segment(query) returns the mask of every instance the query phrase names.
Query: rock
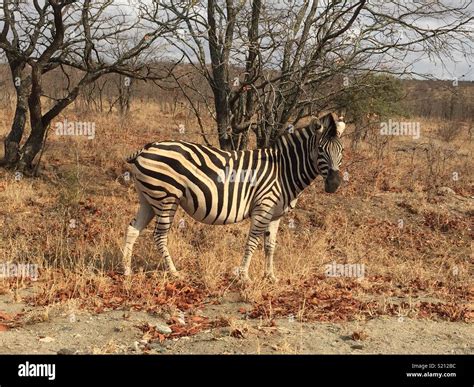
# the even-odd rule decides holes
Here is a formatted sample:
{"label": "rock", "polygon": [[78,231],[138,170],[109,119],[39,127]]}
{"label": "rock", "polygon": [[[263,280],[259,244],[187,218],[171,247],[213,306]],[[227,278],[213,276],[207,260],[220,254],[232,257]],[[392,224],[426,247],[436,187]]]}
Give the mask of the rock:
{"label": "rock", "polygon": [[455,191],[448,187],[443,187],[445,186],[438,188],[437,193],[439,194],[437,195],[442,195],[446,196],[451,195],[456,195]]}
{"label": "rock", "polygon": [[352,344],[351,349],[358,350],[362,350],[364,348],[363,345],[353,345]]}
{"label": "rock", "polygon": [[64,348],[60,349],[57,353],[59,355],[72,355],[76,354],[76,351],[70,349]]}
{"label": "rock", "polygon": [[43,337],[38,340],[41,342],[46,343],[50,343],[54,341],[54,338],[50,337]]}
{"label": "rock", "polygon": [[134,351],[139,352],[140,352],[139,343],[140,342],[136,341],[133,343],[133,347],[132,347]]}
{"label": "rock", "polygon": [[159,323],[155,324],[155,329],[159,332],[163,334],[171,334],[172,332],[171,328],[167,325],[163,323]]}

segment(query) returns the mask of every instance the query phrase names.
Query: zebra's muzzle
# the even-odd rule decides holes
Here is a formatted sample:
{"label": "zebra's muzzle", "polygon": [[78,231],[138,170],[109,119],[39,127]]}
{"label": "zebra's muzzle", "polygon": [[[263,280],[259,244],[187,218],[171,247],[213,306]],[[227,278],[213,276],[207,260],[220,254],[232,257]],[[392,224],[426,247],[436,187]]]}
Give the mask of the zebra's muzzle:
{"label": "zebra's muzzle", "polygon": [[341,177],[339,171],[334,171],[336,170],[329,169],[327,176],[325,180],[325,191],[328,193],[334,193],[338,188],[341,183]]}

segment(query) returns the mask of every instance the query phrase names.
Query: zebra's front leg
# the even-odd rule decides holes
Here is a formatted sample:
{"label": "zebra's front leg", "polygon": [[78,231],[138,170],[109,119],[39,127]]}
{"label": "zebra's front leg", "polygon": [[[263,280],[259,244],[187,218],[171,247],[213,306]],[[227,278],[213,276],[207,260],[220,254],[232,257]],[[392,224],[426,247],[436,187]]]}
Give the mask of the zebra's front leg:
{"label": "zebra's front leg", "polygon": [[279,218],[270,222],[265,233],[265,238],[264,247],[266,259],[265,269],[265,273],[264,278],[268,280],[273,283],[277,283],[277,278],[275,277],[274,270],[273,260],[274,252],[276,245],[277,232],[279,227],[280,219],[282,218]]}
{"label": "zebra's front leg", "polygon": [[242,261],[241,265],[239,269],[239,277],[241,281],[246,282],[251,282],[250,278],[248,273],[252,256],[255,250],[258,245],[260,238],[264,233],[267,227],[271,220],[271,214],[268,210],[268,206],[263,208],[257,209],[252,213],[252,217],[250,229],[245,249],[244,257]]}
{"label": "zebra's front leg", "polygon": [[177,203],[173,202],[174,203],[163,204],[157,214],[157,220],[155,228],[153,237],[156,244],[165,262],[166,270],[174,277],[178,277],[178,272],[171,257],[169,253],[168,246],[168,234],[172,224],[178,205]]}

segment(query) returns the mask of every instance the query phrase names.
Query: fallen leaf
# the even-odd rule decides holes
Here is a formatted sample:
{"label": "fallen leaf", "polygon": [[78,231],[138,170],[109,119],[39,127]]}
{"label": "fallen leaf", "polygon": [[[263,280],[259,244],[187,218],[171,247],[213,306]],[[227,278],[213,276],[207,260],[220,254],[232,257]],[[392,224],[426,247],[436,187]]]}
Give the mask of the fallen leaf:
{"label": "fallen leaf", "polygon": [[8,330],[9,329],[8,326],[4,325],[5,324],[0,324],[0,332],[3,332]]}
{"label": "fallen leaf", "polygon": [[1,320],[10,321],[14,318],[13,317],[7,313],[2,311],[0,311],[0,318]]}
{"label": "fallen leaf", "polygon": [[244,334],[242,330],[238,329],[234,329],[231,333],[230,335],[235,338],[244,338]]}
{"label": "fallen leaf", "polygon": [[369,336],[363,331],[356,331],[352,333],[351,338],[355,341],[360,341],[364,340]]}

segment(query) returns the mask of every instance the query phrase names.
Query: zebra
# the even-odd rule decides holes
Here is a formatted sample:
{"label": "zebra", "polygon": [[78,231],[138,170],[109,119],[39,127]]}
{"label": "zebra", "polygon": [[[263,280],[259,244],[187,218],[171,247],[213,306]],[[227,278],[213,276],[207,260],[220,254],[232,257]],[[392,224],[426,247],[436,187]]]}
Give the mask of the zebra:
{"label": "zebra", "polygon": [[[153,235],[155,243],[164,259],[167,272],[173,276],[179,276],[167,246],[168,236],[175,214],[179,206],[196,221],[212,225],[234,224],[250,217],[251,223],[244,254],[238,273],[242,282],[251,282],[248,273],[251,259],[260,239],[264,235],[265,267],[265,278],[275,283],[273,259],[276,242],[276,236],[282,216],[295,207],[300,194],[319,175],[323,175],[325,192],[334,193],[341,183],[340,168],[343,152],[343,146],[340,138],[345,128],[344,122],[335,120],[333,114],[329,113],[319,119],[314,117],[308,126],[287,132],[278,138],[272,147],[246,151],[227,151],[186,141],[166,141],[149,143],[126,159],[132,166],[132,172],[140,203],[139,210],[127,229],[122,263],[125,276],[131,274],[131,259],[133,246],[140,233],[156,215],[157,220]],[[251,178],[243,178],[245,171],[253,171]]]}

